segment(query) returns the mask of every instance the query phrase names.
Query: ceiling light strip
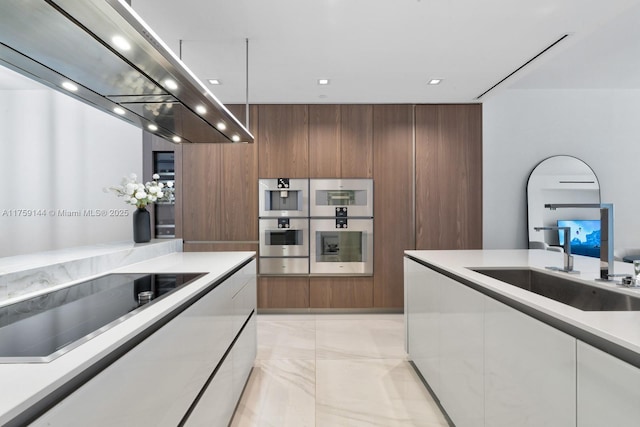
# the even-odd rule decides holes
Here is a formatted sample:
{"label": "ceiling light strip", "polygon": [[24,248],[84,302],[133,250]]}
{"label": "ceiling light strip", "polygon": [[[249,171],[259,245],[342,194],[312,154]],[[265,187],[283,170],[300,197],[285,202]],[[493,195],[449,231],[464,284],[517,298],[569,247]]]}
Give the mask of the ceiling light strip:
{"label": "ceiling light strip", "polygon": [[475,98],[475,100],[478,100],[488,93],[525,67],[552,48],[565,39],[570,36],[569,34],[565,34],[543,50],[523,64],[484,92]]}

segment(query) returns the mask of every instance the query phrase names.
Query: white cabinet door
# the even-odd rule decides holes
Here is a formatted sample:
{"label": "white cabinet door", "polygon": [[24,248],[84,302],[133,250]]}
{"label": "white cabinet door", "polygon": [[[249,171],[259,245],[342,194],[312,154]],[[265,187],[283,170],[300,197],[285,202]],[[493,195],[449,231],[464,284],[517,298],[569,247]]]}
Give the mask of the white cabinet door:
{"label": "white cabinet door", "polygon": [[484,295],[443,275],[433,272],[436,276],[432,280],[439,281],[440,295],[439,349],[440,353],[440,390],[438,395],[442,405],[457,427],[475,427],[484,426]]}
{"label": "white cabinet door", "polygon": [[576,339],[503,304],[487,297],[485,311],[485,425],[493,427],[529,426],[533,427],[576,426]]}
{"label": "white cabinet door", "polygon": [[483,295],[443,275],[413,261],[405,259],[405,283],[407,290],[407,330],[409,356],[438,397],[442,405],[456,425],[461,427],[468,426],[475,427],[483,425],[484,411],[483,321],[484,301]]}
{"label": "white cabinet door", "polygon": [[439,395],[440,386],[439,347],[439,332],[440,316],[439,312],[440,300],[440,286],[435,272],[405,257],[405,296],[407,303],[406,315],[407,339],[407,350],[409,357],[413,362],[434,392]]}
{"label": "white cabinet door", "polygon": [[198,402],[198,404],[189,416],[184,425],[186,427],[224,427],[228,425],[233,413],[236,401],[235,397],[230,391],[233,387],[233,361],[229,354],[224,362],[219,368],[212,380]]}
{"label": "white cabinet door", "polygon": [[585,343],[578,341],[577,350],[577,359],[578,363],[577,376],[578,409],[577,414],[579,427],[599,427],[603,426],[630,427],[640,426],[640,369],[637,368]]}
{"label": "white cabinet door", "polygon": [[252,261],[239,272],[239,281],[233,292],[232,300],[233,306],[233,330],[238,333],[251,313],[257,307],[256,262]]}

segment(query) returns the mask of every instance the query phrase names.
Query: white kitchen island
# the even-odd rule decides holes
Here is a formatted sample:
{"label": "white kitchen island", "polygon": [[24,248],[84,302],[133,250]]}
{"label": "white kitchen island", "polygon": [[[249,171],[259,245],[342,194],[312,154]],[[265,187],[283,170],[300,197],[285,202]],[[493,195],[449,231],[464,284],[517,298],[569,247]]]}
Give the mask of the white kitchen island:
{"label": "white kitchen island", "polygon": [[[637,426],[640,414],[640,311],[584,311],[516,287],[471,270],[469,268],[511,268],[526,267],[565,277],[569,275],[545,270],[545,266],[562,266],[562,254],[540,250],[476,250],[472,251],[405,251],[405,316],[409,357],[456,426]],[[640,297],[640,292],[607,282],[596,282],[599,272],[599,259],[575,256],[575,269],[581,273],[570,275],[573,279],[588,281],[590,285]],[[632,274],[631,264],[616,263],[614,272]]]}
{"label": "white kitchen island", "polygon": [[256,348],[255,321],[256,293],[256,270],[253,252],[189,253],[177,252],[136,263],[104,273],[207,273],[194,281],[175,290],[119,323],[52,361],[47,363],[0,363],[0,425],[9,425],[92,426],[191,425],[227,425],[253,364]]}

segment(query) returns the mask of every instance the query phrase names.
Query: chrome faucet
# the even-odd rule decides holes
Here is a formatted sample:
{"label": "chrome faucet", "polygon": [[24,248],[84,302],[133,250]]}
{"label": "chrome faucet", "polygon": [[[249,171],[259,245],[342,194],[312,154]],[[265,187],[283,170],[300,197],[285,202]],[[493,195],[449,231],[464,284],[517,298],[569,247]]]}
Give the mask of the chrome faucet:
{"label": "chrome faucet", "polygon": [[570,237],[571,229],[570,227],[565,227],[548,226],[544,227],[534,227],[534,231],[553,230],[563,230],[564,234],[564,243],[563,247],[564,251],[564,268],[562,269],[555,267],[547,267],[545,268],[560,271],[578,273],[578,272],[573,270],[573,257],[571,253]]}
{"label": "chrome faucet", "polygon": [[605,203],[607,204],[545,204],[545,208],[553,210],[560,208],[596,208],[600,210],[601,231],[600,238],[600,280],[609,281],[616,277],[614,273],[614,232],[613,223],[614,215],[613,204]]}

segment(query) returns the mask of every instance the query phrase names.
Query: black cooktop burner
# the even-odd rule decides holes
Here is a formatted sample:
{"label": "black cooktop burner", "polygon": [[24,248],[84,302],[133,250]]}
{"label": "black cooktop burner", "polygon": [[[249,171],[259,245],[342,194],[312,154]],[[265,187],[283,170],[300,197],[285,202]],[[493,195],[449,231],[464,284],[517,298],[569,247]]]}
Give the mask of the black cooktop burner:
{"label": "black cooktop burner", "polygon": [[147,304],[200,277],[205,273],[189,273],[131,274],[110,274],[6,306],[0,308],[0,362],[47,362],[113,326],[134,311],[142,310]]}

